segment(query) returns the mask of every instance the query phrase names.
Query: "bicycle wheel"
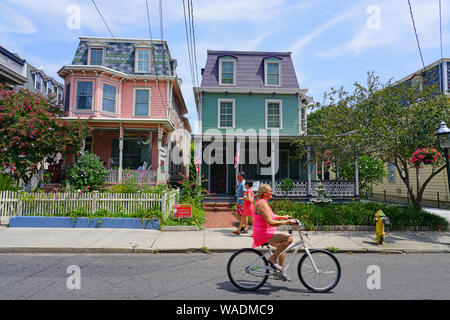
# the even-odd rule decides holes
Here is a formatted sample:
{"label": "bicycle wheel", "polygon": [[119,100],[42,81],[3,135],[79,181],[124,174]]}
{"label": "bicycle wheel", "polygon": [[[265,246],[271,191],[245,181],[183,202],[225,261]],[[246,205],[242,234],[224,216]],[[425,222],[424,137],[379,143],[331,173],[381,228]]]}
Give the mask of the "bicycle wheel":
{"label": "bicycle wheel", "polygon": [[245,248],[234,253],[230,258],[227,265],[227,270],[228,276],[233,285],[242,290],[249,291],[254,291],[264,285],[268,278],[269,274],[268,266],[269,264],[264,255],[258,250],[250,248]]}
{"label": "bicycle wheel", "polygon": [[340,265],[336,257],[328,251],[324,250],[311,250],[310,254],[318,271],[317,273],[309,255],[305,253],[300,260],[298,266],[298,274],[300,280],[305,287],[314,292],[326,292],[334,288],[338,283],[340,279],[341,273]]}

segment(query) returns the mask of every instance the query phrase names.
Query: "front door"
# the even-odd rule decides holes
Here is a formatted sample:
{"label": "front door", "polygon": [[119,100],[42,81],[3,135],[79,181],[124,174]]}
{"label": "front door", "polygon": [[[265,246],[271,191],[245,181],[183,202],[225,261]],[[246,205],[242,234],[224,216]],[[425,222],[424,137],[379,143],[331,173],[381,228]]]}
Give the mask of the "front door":
{"label": "front door", "polygon": [[210,190],[212,193],[221,194],[225,194],[226,192],[226,165],[224,164],[211,164],[210,169]]}

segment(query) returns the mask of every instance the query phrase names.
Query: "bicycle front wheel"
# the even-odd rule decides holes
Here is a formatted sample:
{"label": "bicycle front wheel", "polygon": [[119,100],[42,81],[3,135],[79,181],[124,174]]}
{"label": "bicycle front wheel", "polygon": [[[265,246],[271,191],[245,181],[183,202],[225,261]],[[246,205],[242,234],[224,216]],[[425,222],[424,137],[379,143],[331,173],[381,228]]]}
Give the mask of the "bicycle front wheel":
{"label": "bicycle front wheel", "polygon": [[298,274],[300,280],[305,287],[314,292],[327,292],[334,288],[338,283],[340,279],[341,273],[340,265],[336,257],[328,251],[324,250],[310,250],[310,257],[306,252],[301,258],[298,265]]}
{"label": "bicycle front wheel", "polygon": [[267,280],[269,275],[268,262],[263,254],[258,250],[250,248],[245,248],[234,253],[230,258],[227,265],[227,270],[228,276],[233,285],[241,290],[250,291],[258,290]]}

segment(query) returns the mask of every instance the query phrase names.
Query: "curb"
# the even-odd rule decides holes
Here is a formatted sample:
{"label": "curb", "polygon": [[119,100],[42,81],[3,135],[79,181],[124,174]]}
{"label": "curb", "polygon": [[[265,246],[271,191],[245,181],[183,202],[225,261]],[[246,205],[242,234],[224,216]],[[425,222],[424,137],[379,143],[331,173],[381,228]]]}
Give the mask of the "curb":
{"label": "curb", "polygon": [[[148,253],[154,254],[163,253],[183,253],[187,254],[194,253],[203,253],[202,248],[186,248],[182,249],[164,248],[88,248],[78,248],[74,247],[70,248],[42,247],[8,247],[0,248],[0,254],[9,253],[30,253],[34,254],[43,253],[64,253],[68,254],[73,253]],[[450,250],[426,249],[371,249],[362,248],[358,249],[338,249],[332,253],[347,254],[409,254],[438,253],[450,253]],[[222,248],[206,248],[211,253],[232,253],[240,249]],[[300,249],[298,253],[305,253],[304,249]],[[311,250],[324,248],[310,248]]]}

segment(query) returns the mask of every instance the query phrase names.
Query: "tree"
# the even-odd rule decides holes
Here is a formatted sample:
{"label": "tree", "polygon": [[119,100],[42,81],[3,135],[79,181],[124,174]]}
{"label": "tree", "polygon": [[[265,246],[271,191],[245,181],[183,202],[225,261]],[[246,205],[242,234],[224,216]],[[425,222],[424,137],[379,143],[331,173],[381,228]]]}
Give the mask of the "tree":
{"label": "tree", "polygon": [[83,141],[90,133],[86,121],[67,122],[61,118],[62,112],[61,108],[54,97],[46,98],[38,94],[31,93],[29,90],[21,89],[17,92],[0,87],[0,160],[4,170],[10,171],[16,181],[23,180],[25,184],[38,172],[39,163],[49,156],[53,157],[59,152],[63,154],[70,149],[76,152]]}
{"label": "tree", "polygon": [[355,82],[353,94],[348,93],[342,88],[336,90],[332,88],[330,92],[325,94],[326,100],[320,107],[320,121],[315,121],[314,134],[298,138],[296,142],[300,147],[309,145],[313,149],[321,151],[329,150],[341,162],[352,161],[359,156],[366,155],[389,163],[393,162],[400,176],[408,191],[409,196],[415,209],[420,211],[424,191],[430,180],[445,168],[442,159],[433,163],[432,173],[424,181],[420,188],[415,193],[410,178],[410,171],[413,167],[410,161],[411,154],[419,148],[432,147],[438,148],[438,141],[434,134],[440,121],[448,118],[449,103],[436,87],[423,85],[423,88],[405,82],[392,84],[391,80],[382,85],[380,78],[369,72],[366,87]]}
{"label": "tree", "polygon": [[[362,194],[368,195],[372,193],[372,184],[375,183],[382,182],[387,175],[384,166],[384,162],[381,160],[375,159],[370,156],[366,155],[361,155],[358,160],[358,166],[359,188]],[[340,163],[338,168],[340,177],[346,180],[353,180],[355,177],[355,166],[354,162],[347,162],[345,163]]]}

